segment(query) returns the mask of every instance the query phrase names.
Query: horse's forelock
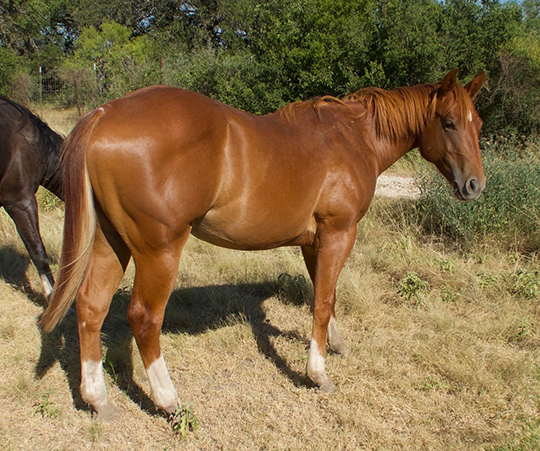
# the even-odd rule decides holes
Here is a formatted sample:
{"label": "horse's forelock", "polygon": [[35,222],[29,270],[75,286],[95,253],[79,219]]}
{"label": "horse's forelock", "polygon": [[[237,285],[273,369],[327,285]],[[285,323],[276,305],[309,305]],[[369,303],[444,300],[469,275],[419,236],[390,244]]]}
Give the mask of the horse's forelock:
{"label": "horse's forelock", "polygon": [[459,110],[460,117],[462,125],[466,125],[467,123],[472,121],[472,112],[474,111],[474,107],[472,99],[464,88],[456,84],[453,91],[455,96],[456,106]]}

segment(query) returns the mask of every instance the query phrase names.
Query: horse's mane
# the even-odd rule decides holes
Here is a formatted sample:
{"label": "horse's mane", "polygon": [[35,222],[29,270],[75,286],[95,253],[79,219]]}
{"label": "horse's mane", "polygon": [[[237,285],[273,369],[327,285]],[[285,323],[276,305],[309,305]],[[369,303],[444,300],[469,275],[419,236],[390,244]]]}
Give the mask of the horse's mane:
{"label": "horse's mane", "polygon": [[[373,115],[377,136],[382,139],[395,141],[412,133],[418,135],[435,114],[437,98],[436,93],[440,84],[425,84],[388,90],[372,87],[362,89],[341,99],[331,96],[318,97],[304,102],[296,102],[282,109],[280,113],[290,121],[302,112],[310,108],[314,110],[319,117],[322,109],[329,105],[336,105],[346,109],[355,120],[364,117],[369,113]],[[456,85],[453,90],[462,120],[466,119],[470,110],[471,100],[462,87]],[[357,103],[362,104],[363,109],[353,108]]]}

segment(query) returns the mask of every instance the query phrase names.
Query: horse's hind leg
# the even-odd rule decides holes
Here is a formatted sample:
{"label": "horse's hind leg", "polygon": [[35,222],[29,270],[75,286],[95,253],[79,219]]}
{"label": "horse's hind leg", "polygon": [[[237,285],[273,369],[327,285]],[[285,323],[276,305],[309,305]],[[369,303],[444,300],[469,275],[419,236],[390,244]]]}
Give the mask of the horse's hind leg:
{"label": "horse's hind leg", "polygon": [[47,256],[39,230],[38,210],[36,201],[34,195],[24,195],[24,193],[19,193],[19,197],[23,200],[11,201],[3,200],[3,205],[6,211],[11,217],[15,223],[18,231],[33,262],[40,276],[44,290],[45,296],[48,298],[52,290],[54,282]]}
{"label": "horse's hind leg", "polygon": [[173,413],[179,405],[179,397],[169,375],[160,347],[160,335],[165,309],[176,279],[181,251],[190,231],[186,231],[182,236],[164,248],[138,255],[133,255],[136,268],[136,275],[131,299],[128,311],[128,316],[148,377],[154,402],[157,408],[161,409],[169,414]]}
{"label": "horse's hind leg", "polygon": [[77,296],[76,305],[77,309],[81,359],[81,397],[94,408],[100,419],[109,420],[114,418],[116,411],[109,401],[106,390],[102,362],[101,333],[102,324],[108,312],[112,298],[121,280],[130,257],[129,251],[118,235],[113,231],[105,232],[98,226],[90,260],[83,282]]}

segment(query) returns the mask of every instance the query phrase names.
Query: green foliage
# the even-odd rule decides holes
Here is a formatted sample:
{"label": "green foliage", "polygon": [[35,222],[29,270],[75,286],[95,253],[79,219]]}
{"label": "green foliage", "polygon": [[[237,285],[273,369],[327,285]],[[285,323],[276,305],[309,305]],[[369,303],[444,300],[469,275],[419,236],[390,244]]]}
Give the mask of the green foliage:
{"label": "green foliage", "polygon": [[507,147],[503,150],[507,155],[493,152],[494,145],[488,146],[484,154],[484,166],[487,182],[486,189],[480,198],[473,202],[461,202],[452,197],[452,190],[441,176],[433,174],[424,174],[420,182],[422,193],[417,205],[419,222],[428,233],[439,234],[466,244],[471,244],[480,239],[494,238],[508,249],[516,247],[525,251],[533,251],[540,248],[540,235],[538,225],[540,218],[540,163],[536,158],[525,155],[518,159],[516,149]]}
{"label": "green foliage", "polygon": [[12,49],[0,46],[0,94],[7,96],[11,96],[12,93],[10,88],[16,84],[18,75],[24,67],[25,61],[18,58],[17,53]]}
{"label": "green foliage", "polygon": [[55,419],[60,418],[61,414],[60,408],[52,403],[49,399],[51,392],[47,392],[41,395],[41,402],[39,402],[33,410],[31,414],[32,417],[38,415],[38,414],[45,418],[53,418]]}
{"label": "green foliage", "polygon": [[185,438],[189,432],[195,432],[199,426],[199,421],[193,412],[192,408],[189,406],[179,406],[175,412],[169,416],[169,422],[174,433],[178,435],[183,438]]}
{"label": "green foliage", "polygon": [[129,92],[142,87],[158,83],[161,77],[159,62],[156,57],[151,39],[147,36],[133,37],[129,29],[114,22],[107,22],[102,24],[99,30],[93,27],[84,28],[77,42],[74,54],[65,60],[61,73],[68,84],[72,89],[73,96],[76,104],[94,103],[108,99],[119,97]]}
{"label": "green foliage", "polygon": [[540,293],[540,277],[538,271],[532,271],[520,270],[515,277],[514,287],[514,291],[517,295],[526,299],[532,300],[537,299]]}
{"label": "green foliage", "polygon": [[496,83],[492,88],[489,97],[490,103],[486,105],[480,110],[488,124],[487,133],[504,129],[512,131],[529,133],[538,129],[540,121],[540,113],[537,107],[540,101],[540,30],[526,33],[521,33],[511,39],[503,48],[499,56],[500,66],[499,76]]}
{"label": "green foliage", "polygon": [[429,283],[421,278],[415,271],[409,271],[404,278],[399,281],[398,286],[398,294],[406,300],[414,305],[422,304],[424,296],[429,292]]}
{"label": "green foliage", "polygon": [[321,95],[343,96],[362,87],[375,85],[386,88],[435,81],[457,66],[464,82],[485,69],[488,81],[478,100],[478,110],[485,121],[485,134],[508,132],[534,132],[540,130],[540,114],[536,106],[540,100],[540,33],[537,0],[526,0],[522,4],[500,0],[480,1],[462,0],[405,2],[393,0],[270,0],[265,2],[198,0],[183,2],[116,0],[87,2],[83,0],[18,0],[0,5],[0,90],[24,102],[36,100],[37,66],[43,66],[45,78],[56,86],[68,86],[60,93],[62,104],[79,106],[79,111],[144,86],[163,82],[195,90],[254,113],[268,113],[290,102]]}
{"label": "green foliage", "polygon": [[440,77],[440,68],[446,66],[447,55],[443,48],[444,41],[440,39],[440,32],[439,25],[442,15],[442,6],[437,2],[430,0],[424,0],[413,2],[405,2],[394,0],[381,1],[376,16],[377,34],[373,51],[373,58],[380,63],[381,67],[390,86],[381,85],[385,87],[391,87],[430,82]]}

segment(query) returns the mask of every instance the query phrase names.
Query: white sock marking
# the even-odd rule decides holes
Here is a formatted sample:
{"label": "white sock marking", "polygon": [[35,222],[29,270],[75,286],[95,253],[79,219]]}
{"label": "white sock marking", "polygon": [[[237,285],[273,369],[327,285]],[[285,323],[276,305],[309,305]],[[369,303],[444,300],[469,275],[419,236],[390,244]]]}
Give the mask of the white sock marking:
{"label": "white sock marking", "polygon": [[101,406],[108,404],[108,400],[103,372],[102,361],[95,361],[90,360],[82,362],[81,394],[84,400],[92,405],[96,410]]}
{"label": "white sock marking", "polygon": [[169,413],[174,412],[179,404],[178,394],[171,380],[164,360],[162,355],[147,368],[147,373],[152,392],[153,398],[156,405]]}
{"label": "white sock marking", "polygon": [[331,316],[329,322],[327,330],[328,337],[328,341],[332,347],[334,345],[336,340],[340,337],[339,332],[337,325],[337,322],[333,316]]}
{"label": "white sock marking", "polygon": [[310,348],[308,362],[308,374],[312,379],[316,381],[322,376],[326,379],[325,370],[325,359],[321,354],[318,347],[317,343],[312,337]]}
{"label": "white sock marking", "polygon": [[48,298],[52,292],[53,288],[48,278],[44,275],[42,275],[41,278],[43,287],[44,287],[45,296]]}

